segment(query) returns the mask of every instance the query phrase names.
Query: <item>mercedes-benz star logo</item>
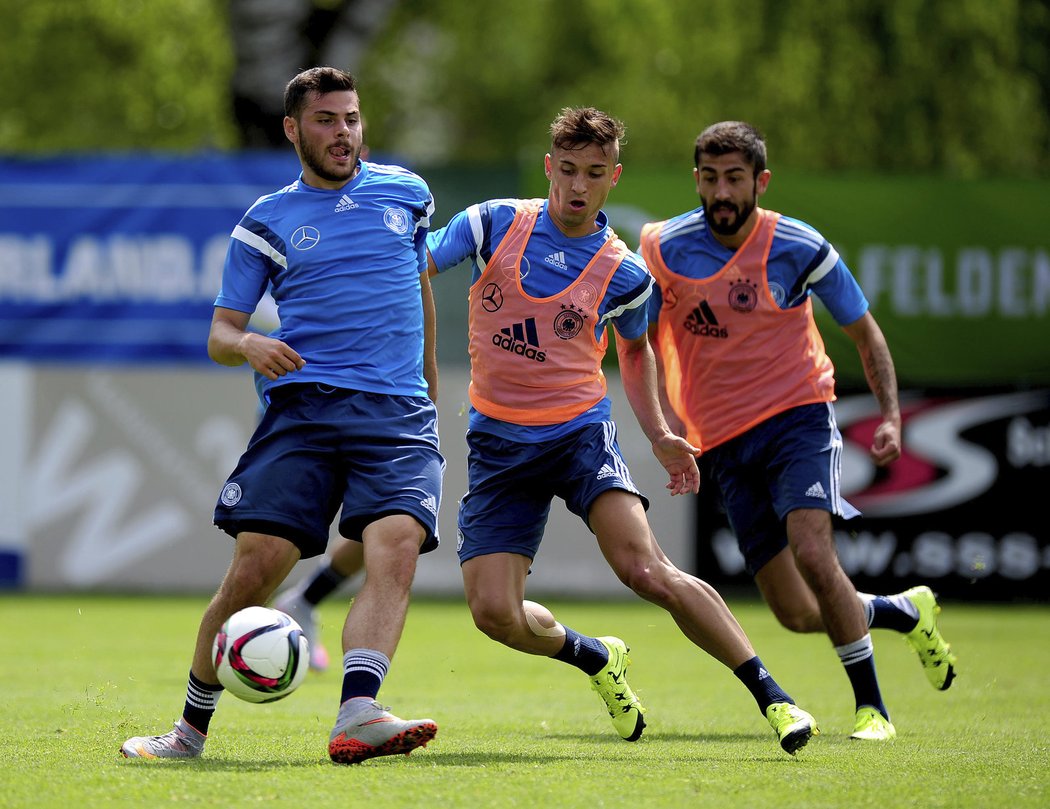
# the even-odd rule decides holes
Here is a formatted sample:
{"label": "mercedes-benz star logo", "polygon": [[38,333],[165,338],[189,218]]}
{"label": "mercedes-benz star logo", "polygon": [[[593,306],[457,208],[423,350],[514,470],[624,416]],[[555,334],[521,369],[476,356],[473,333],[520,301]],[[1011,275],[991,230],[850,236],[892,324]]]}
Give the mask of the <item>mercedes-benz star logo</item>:
{"label": "mercedes-benz star logo", "polygon": [[503,301],[502,291],[496,283],[490,283],[483,289],[481,302],[484,309],[489,312],[496,312],[501,308]]}
{"label": "mercedes-benz star logo", "polygon": [[309,226],[301,226],[293,234],[291,238],[291,243],[293,247],[299,250],[308,250],[317,245],[320,240],[320,234],[317,229]]}

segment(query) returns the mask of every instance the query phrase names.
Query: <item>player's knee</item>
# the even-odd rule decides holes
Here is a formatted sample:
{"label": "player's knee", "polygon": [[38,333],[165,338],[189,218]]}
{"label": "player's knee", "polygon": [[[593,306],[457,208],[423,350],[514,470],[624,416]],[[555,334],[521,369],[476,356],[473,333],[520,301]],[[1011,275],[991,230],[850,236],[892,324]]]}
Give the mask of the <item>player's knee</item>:
{"label": "player's knee", "polygon": [[241,558],[238,563],[231,566],[224,580],[222,588],[233,604],[263,604],[272,594],[278,583],[278,571],[258,560]]}
{"label": "player's knee", "polygon": [[647,563],[637,563],[625,566],[617,571],[621,581],[640,597],[653,603],[660,604],[667,602],[671,595],[673,589],[669,572],[665,566],[654,560],[647,560]]}
{"label": "player's knee", "polygon": [[515,614],[495,605],[471,603],[470,608],[475,627],[491,639],[509,646],[519,631],[519,619]]}
{"label": "player's knee", "polygon": [[833,549],[830,553],[818,543],[800,543],[794,550],[794,556],[797,567],[803,578],[811,588],[818,591],[828,587],[839,576],[839,563]]}
{"label": "player's knee", "polygon": [[566,636],[564,627],[556,620],[551,612],[544,606],[535,602],[525,600],[522,605],[525,622],[531,634],[539,638],[557,638]]}
{"label": "player's knee", "polygon": [[823,624],[819,614],[812,614],[791,610],[774,611],[774,615],[782,626],[792,632],[799,633],[811,633],[823,631]]}

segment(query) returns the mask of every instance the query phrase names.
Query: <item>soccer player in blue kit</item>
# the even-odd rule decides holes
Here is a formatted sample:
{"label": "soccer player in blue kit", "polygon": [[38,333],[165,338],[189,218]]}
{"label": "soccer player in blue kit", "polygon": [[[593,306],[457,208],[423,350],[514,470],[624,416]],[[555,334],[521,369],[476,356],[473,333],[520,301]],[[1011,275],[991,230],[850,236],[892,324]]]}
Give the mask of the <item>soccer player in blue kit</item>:
{"label": "soccer player in blue kit", "polygon": [[675,567],[656,542],[645,515],[648,503],[632,479],[619,449],[601,364],[610,325],[615,328],[622,383],[638,421],[670,479],[667,487],[672,495],[696,492],[699,480],[694,448],[669,430],[659,406],[653,355],[648,343],[646,305],[653,281],[641,260],[614,235],[601,209],[623,170],[618,160],[623,124],[594,108],[565,108],[554,121],[544,170],[551,183],[547,200],[493,200],[467,208],[427,238],[431,275],[471,259],[473,271],[469,295],[470,409],[468,434],[468,488],[459,508],[459,555],[467,600],[476,626],[492,639],[525,653],[551,657],[581,669],[601,698],[619,735],[630,742],[639,738],[644,730],[643,708],[626,680],[628,646],[619,637],[590,637],[558,622],[546,607],[525,599],[526,579],[539,546],[553,497],[559,497],[588,525],[611,568],[638,595],[666,609],[688,638],[733,671],[748,687],[787,753],[795,753],[817,731],[813,717],[799,708],[766,671],[731,612],[713,587]]}
{"label": "soccer player in blue kit", "polygon": [[896,379],[889,349],[858,284],[831,244],[806,223],[760,208],[757,202],[769,185],[765,139],[753,126],[727,120],[708,127],[696,138],[694,179],[702,204],[700,208],[642,228],[641,250],[658,286],[650,303],[665,415],[679,433],[703,449],[702,461],[717,486],[748,569],[772,611],[784,626],[798,632],[827,632],[856,695],[853,739],[880,742],[896,737],[878,683],[869,628],[886,628],[902,633],[919,656],[930,684],[941,691],[951,686],[956,658],[938,631],[936,598],[926,585],[888,596],[858,593],[840,565],[834,544],[831,513],[848,519],[859,513],[839,495],[841,440],[834,416],[834,371],[813,318],[810,296],[816,294],[856,346],[881,416],[869,451],[874,465],[883,466],[901,456],[901,428]]}
{"label": "soccer player in blue kit", "polygon": [[[375,700],[402,634],[418,555],[435,548],[443,460],[438,448],[437,415],[424,378],[424,305],[429,290],[424,244],[434,202],[425,181],[404,169],[361,161],[361,116],[355,78],[334,68],[310,68],[292,79],[285,90],[285,134],[295,147],[303,169],[297,182],[259,199],[247,212],[232,235],[208,343],[209,355],[222,366],[246,364],[267,378],[270,403],[237,466],[222,489],[214,514],[215,524],[235,538],[232,563],[200,622],[182,717],[168,734],[127,739],[120,751],[127,757],[190,758],[201,755],[220,691],[210,654],[213,636],[232,613],[268,600],[299,560],[324,553],[331,523],[341,507],[340,534],[364,544],[366,577],[342,628],[344,674],[339,707],[328,749],[333,762],[347,763],[414,750],[434,737],[438,726],[430,719],[400,720]],[[269,284],[278,306],[281,327],[274,337],[247,330],[249,318]]]}

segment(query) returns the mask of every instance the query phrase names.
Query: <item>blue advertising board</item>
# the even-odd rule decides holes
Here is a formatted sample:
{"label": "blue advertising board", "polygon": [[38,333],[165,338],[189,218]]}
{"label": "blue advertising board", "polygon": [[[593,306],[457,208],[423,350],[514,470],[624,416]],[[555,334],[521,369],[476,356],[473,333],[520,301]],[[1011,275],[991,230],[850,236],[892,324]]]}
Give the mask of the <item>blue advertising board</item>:
{"label": "blue advertising board", "polygon": [[129,155],[0,160],[0,358],[47,362],[206,362],[207,334],[230,232],[256,198],[293,182],[300,172],[295,153],[288,152],[193,156]]}

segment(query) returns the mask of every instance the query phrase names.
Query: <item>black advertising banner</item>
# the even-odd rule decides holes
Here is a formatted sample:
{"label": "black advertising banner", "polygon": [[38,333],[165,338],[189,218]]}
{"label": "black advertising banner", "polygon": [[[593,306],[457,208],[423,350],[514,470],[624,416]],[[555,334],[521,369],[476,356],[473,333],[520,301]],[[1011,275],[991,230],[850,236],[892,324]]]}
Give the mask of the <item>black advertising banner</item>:
{"label": "black advertising banner", "polygon": [[[841,397],[834,407],[844,442],[842,493],[863,515],[857,519],[836,522],[836,543],[843,568],[862,592],[893,593],[917,583],[927,583],[943,597],[982,600],[1050,600],[1050,532],[1045,504],[1050,494],[1050,389],[1029,390],[901,393],[904,454],[893,466],[880,471],[869,462],[866,451],[879,416],[871,394]],[[704,492],[698,499],[697,572],[716,585],[751,582],[723,513],[715,502],[714,486],[705,480]]]}

